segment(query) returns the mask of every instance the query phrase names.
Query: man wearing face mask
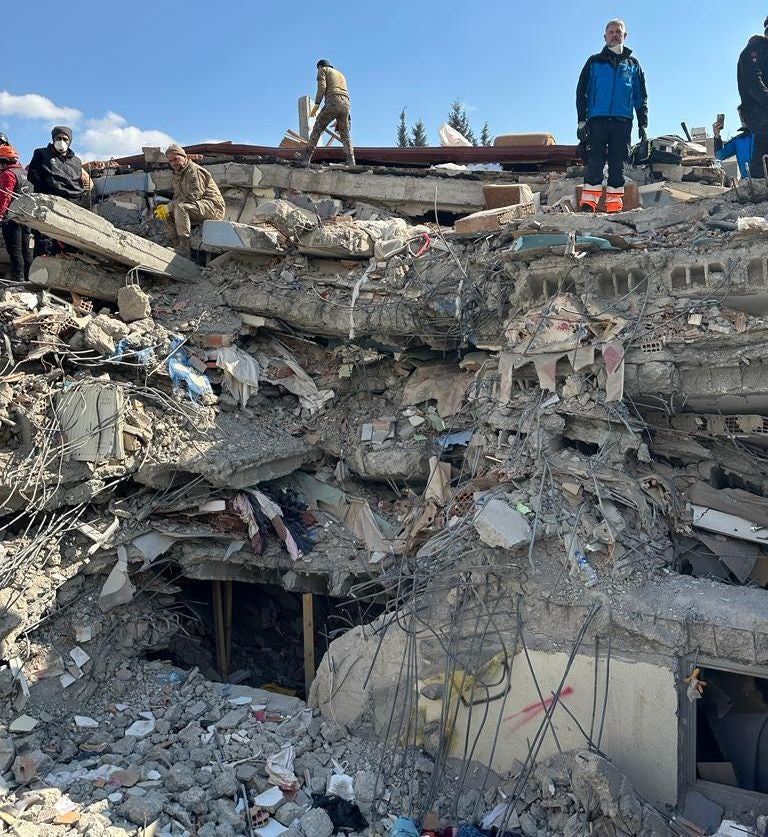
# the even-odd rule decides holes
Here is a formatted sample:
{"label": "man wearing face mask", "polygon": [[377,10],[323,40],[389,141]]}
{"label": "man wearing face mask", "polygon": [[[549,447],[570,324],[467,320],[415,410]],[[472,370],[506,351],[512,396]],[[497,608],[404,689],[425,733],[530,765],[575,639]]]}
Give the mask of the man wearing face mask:
{"label": "man wearing face mask", "polygon": [[738,87],[741,98],[740,112],[744,125],[755,135],[749,169],[752,178],[765,178],[764,155],[768,154],[768,16],[764,22],[764,34],[752,36],[739,58],[737,67]]}
{"label": "man wearing face mask", "polygon": [[[58,196],[77,203],[92,185],[91,178],[83,168],[82,162],[71,149],[72,137],[72,129],[65,126],[56,126],[51,131],[52,141],[46,147],[35,150],[27,172],[28,179],[37,193]],[[36,232],[35,237],[35,255],[55,255],[63,250],[63,246]]]}
{"label": "man wearing face mask", "polygon": [[608,177],[605,208],[607,212],[619,212],[623,210],[624,188],[624,163],[629,154],[633,120],[633,111],[637,113],[640,141],[647,140],[648,108],[645,78],[640,64],[624,44],[628,32],[622,20],[612,20],[607,24],[604,37],[606,45],[601,52],[590,57],[582,70],[577,87],[578,138],[589,150],[580,207],[580,211],[595,212],[601,197],[604,165],[608,162]]}
{"label": "man wearing face mask", "polygon": [[225,212],[225,203],[220,191],[212,176],[206,169],[189,159],[184,149],[178,145],[172,144],[167,148],[165,155],[173,172],[173,198],[170,203],[159,205],[155,211],[156,217],[165,222],[172,244],[181,255],[190,257],[190,237],[192,224],[201,223],[205,220],[223,220]]}

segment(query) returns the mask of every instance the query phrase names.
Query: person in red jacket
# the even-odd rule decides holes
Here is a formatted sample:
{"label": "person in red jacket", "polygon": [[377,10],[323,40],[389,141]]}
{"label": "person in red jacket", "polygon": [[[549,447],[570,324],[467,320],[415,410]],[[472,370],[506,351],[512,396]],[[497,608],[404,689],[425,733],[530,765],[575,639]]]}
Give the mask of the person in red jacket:
{"label": "person in red jacket", "polygon": [[29,245],[30,241],[29,229],[16,221],[6,219],[9,206],[14,196],[28,186],[25,172],[19,163],[19,156],[14,147],[9,144],[2,144],[0,148],[0,224],[6,249],[10,258],[13,281],[23,282],[28,278],[32,257]]}

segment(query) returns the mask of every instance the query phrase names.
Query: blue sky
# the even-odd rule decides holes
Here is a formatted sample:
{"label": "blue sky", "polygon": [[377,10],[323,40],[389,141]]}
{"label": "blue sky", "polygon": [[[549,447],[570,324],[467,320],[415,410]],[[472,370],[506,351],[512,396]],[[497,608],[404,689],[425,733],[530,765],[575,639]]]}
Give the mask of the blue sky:
{"label": "blue sky", "polygon": [[493,0],[482,2],[447,0],[425,6],[406,0],[267,3],[250,0],[163,2],[143,0],[111,5],[99,0],[7,4],[3,11],[3,71],[0,83],[0,124],[27,162],[35,146],[46,144],[52,124],[75,123],[74,149],[89,157],[105,158],[139,152],[141,144],[222,140],[276,146],[287,127],[297,128],[296,102],[299,95],[314,95],[315,62],[326,57],[347,75],[352,96],[353,140],[358,145],[393,145],[400,109],[407,108],[409,123],[422,118],[432,144],[454,98],[464,103],[477,134],[486,120],[493,134],[549,130],[562,143],[575,142],[574,90],[581,67],[589,54],[600,50],[605,21],[616,16],[626,19],[630,45],[643,65],[649,85],[650,134],[679,133],[681,119],[690,126],[711,125],[717,112],[726,112],[726,134],[737,130],[736,60],[749,36],[761,30],[768,0],[740,0],[731,4],[706,0],[697,4],[652,0],[641,3]]}

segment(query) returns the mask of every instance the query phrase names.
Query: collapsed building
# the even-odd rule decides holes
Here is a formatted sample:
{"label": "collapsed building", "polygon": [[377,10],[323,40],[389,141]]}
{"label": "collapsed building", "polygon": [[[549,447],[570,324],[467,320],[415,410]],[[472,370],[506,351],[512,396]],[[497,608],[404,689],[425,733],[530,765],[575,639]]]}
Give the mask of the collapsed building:
{"label": "collapsed building", "polygon": [[[726,812],[752,834],[768,810],[767,460],[768,406],[768,191],[760,180],[725,188],[721,169],[696,155],[678,179],[642,183],[637,208],[617,215],[573,214],[579,171],[562,147],[507,157],[508,171],[450,164],[424,168],[426,149],[360,155],[356,169],[300,168],[273,151],[226,145],[195,147],[227,199],[226,220],[205,222],[196,235],[197,263],[166,249],[152,209],[170,196],[170,172],[152,148],[97,177],[90,209],[45,195],[18,195],[13,217],[78,251],[35,261],[26,286],[5,281],[1,308],[0,464],[3,519],[0,695],[5,703],[0,821],[18,833],[177,834],[383,833],[402,814],[431,831],[470,822],[502,834],[715,834]],[[500,159],[499,149],[458,149],[453,158]]]}

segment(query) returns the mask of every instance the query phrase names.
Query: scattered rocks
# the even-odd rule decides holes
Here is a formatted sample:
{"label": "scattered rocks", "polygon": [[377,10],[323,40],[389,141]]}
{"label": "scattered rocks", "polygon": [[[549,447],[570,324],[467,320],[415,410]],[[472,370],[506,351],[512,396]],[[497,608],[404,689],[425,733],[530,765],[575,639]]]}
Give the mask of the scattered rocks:
{"label": "scattered rocks", "polygon": [[330,837],[334,832],[334,826],[329,816],[325,810],[316,808],[308,811],[301,816],[300,821],[301,830],[306,837]]}

